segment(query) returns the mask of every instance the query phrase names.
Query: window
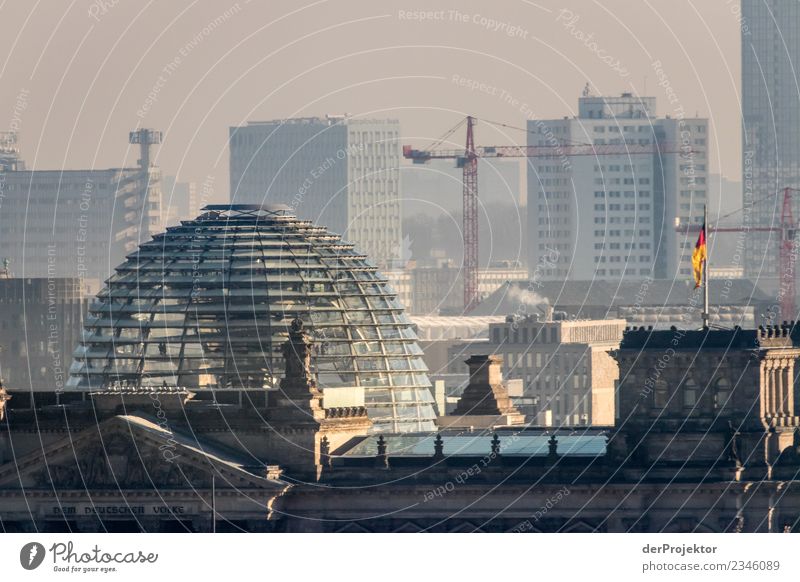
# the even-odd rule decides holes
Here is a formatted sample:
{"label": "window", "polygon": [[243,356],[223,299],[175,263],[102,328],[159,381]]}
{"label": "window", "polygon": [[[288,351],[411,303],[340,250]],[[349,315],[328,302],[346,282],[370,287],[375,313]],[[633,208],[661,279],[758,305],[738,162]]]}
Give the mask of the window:
{"label": "window", "polygon": [[688,408],[692,408],[696,407],[697,403],[697,384],[694,380],[690,378],[684,383],[683,390],[683,406]]}
{"label": "window", "polygon": [[726,404],[730,398],[731,394],[731,386],[729,381],[725,378],[720,378],[716,383],[714,395],[714,410],[721,410]]}
{"label": "window", "polygon": [[668,388],[666,382],[658,381],[656,384],[654,392],[654,408],[664,409],[667,405],[668,399]]}

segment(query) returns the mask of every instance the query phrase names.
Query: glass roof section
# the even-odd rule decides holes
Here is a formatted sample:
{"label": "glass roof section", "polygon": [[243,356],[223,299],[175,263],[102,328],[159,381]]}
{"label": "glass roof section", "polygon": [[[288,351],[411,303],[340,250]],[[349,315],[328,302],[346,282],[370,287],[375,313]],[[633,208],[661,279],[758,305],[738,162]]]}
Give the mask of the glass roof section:
{"label": "glass roof section", "polygon": [[288,326],[295,317],[301,317],[315,341],[315,370],[320,387],[364,387],[366,404],[376,432],[434,431],[434,412],[428,376],[412,325],[383,276],[339,236],[292,216],[290,208],[247,205],[213,205],[197,218],[168,229],[142,245],[120,265],[92,304],[70,372],[66,390],[95,390],[165,387],[205,390],[276,389],[284,370],[280,346],[288,338]]}
{"label": "glass roof section", "polygon": [[[547,456],[549,435],[523,435],[508,434],[498,436],[500,443],[500,454],[504,456]],[[558,454],[562,456],[596,457],[604,455],[606,451],[606,437],[602,435],[557,435],[558,443]],[[477,434],[471,435],[443,436],[443,455],[448,456],[485,456],[491,451],[493,435]],[[387,455],[392,456],[413,457],[418,456],[431,457],[434,453],[434,443],[435,435],[403,435],[386,437]],[[377,455],[377,443],[375,438],[367,438],[343,454],[344,457],[373,457]]]}

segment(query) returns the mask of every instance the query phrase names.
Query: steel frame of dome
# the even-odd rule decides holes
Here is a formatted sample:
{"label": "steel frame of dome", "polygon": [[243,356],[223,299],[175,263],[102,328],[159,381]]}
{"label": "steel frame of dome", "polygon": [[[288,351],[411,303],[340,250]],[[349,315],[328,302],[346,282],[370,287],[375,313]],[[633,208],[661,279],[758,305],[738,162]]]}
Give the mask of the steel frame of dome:
{"label": "steel frame of dome", "polygon": [[298,316],[306,323],[316,342],[315,370],[320,387],[364,387],[365,402],[376,432],[434,431],[434,413],[429,380],[412,325],[385,280],[350,244],[323,228],[296,218],[287,206],[209,205],[199,217],[170,228],[139,247],[112,275],[90,308],[65,389],[91,391],[122,389],[184,388],[195,391],[276,389],[284,367],[280,347],[287,337],[290,322]]}

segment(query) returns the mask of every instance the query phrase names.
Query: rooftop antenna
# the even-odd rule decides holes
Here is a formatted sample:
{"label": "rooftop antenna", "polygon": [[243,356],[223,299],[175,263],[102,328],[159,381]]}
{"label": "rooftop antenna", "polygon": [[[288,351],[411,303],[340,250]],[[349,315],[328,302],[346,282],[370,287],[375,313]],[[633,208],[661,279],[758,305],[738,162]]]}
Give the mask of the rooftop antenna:
{"label": "rooftop antenna", "polygon": [[162,132],[146,128],[141,128],[129,133],[129,144],[140,144],[140,158],[138,161],[140,168],[145,171],[151,166],[150,158],[150,149],[152,145],[157,145],[162,143]]}

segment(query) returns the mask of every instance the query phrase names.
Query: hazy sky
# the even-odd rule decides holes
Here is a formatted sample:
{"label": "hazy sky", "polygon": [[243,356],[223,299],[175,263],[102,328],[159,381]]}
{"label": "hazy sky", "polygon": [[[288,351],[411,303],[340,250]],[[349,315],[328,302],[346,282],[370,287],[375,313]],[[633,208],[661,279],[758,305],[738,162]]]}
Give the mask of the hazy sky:
{"label": "hazy sky", "polygon": [[[156,159],[165,175],[174,174],[183,180],[213,179],[219,196],[227,196],[228,171],[227,128],[248,120],[347,112],[356,116],[400,118],[405,141],[419,145],[442,134],[467,114],[516,126],[524,125],[526,115],[547,118],[574,115],[579,94],[587,82],[597,94],[639,93],[659,97],[659,116],[682,106],[687,115],[710,116],[713,133],[710,170],[738,180],[740,169],[740,27],[737,0],[544,0],[391,2],[323,0],[315,2],[246,1],[0,0],[0,130],[19,129],[23,156],[30,168],[109,167],[134,164],[138,155],[127,143],[127,131],[139,126],[161,129],[166,137]],[[477,141],[483,145],[525,142],[522,132],[479,123]],[[667,102],[666,84],[674,93],[674,105]],[[659,86],[656,69],[661,69],[663,87]]]}

